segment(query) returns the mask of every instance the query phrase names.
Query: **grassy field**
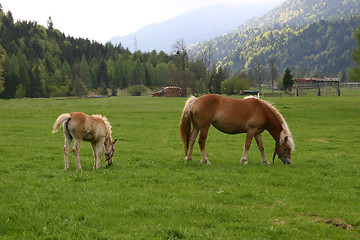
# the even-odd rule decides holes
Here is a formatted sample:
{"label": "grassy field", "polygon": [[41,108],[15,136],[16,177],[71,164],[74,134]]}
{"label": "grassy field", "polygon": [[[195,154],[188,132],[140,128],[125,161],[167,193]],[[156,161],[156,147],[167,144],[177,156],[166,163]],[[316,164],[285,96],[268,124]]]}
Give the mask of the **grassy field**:
{"label": "grassy field", "polygon": [[[186,98],[125,97],[102,99],[77,99],[67,100],[43,99],[0,100],[0,239],[229,239],[360,239],[360,97],[354,96],[345,97],[286,97],[270,99],[284,116],[293,134],[296,147],[291,166],[285,166],[277,159],[274,165],[263,165],[254,140],[248,156],[249,166],[239,164],[246,135],[226,135],[211,127],[207,143],[207,153],[212,165],[201,165],[199,147],[195,146],[193,160],[185,163],[183,147],[178,136],[179,119]],[[73,156],[69,157],[70,171],[64,171],[63,152],[63,133],[51,134],[53,123],[62,112],[80,111],[90,114],[97,113],[107,116],[113,128],[113,138],[118,138],[113,165],[107,168],[102,155],[102,169],[93,171],[93,159],[90,143],[83,142],[79,155],[84,171],[76,172]],[[266,157],[271,161],[275,143],[266,131],[263,135]]]}

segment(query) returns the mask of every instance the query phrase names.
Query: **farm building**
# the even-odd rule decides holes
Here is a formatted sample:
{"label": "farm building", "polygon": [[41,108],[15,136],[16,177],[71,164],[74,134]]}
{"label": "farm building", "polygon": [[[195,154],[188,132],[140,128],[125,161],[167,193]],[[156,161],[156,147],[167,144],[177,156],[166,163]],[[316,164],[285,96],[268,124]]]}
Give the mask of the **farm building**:
{"label": "farm building", "polygon": [[297,78],[299,79],[295,79],[296,83],[296,87],[295,96],[299,96],[304,95],[307,93],[305,92],[310,90],[308,89],[317,89],[317,96],[322,96],[322,89],[327,90],[332,89],[333,92],[335,92],[336,96],[340,96],[341,92],[340,91],[340,79],[338,78]]}

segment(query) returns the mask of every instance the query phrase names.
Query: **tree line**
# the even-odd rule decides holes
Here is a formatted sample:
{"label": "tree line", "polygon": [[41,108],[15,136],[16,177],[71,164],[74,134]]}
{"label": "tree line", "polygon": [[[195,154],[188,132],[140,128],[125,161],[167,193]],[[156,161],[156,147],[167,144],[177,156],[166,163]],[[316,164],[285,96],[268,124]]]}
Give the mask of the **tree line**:
{"label": "tree line", "polygon": [[[10,11],[4,13],[0,4],[0,98],[29,97],[79,96],[86,95],[91,91],[100,94],[108,94],[109,88],[112,95],[116,95],[118,89],[125,89],[131,86],[141,85],[154,89],[164,86],[176,86],[185,87],[193,94],[210,91],[217,82],[225,80],[214,76],[218,74],[218,70],[207,68],[203,60],[189,60],[187,49],[184,41],[180,40],[174,44],[174,52],[170,54],[154,50],[150,52],[137,51],[133,53],[128,49],[123,48],[121,44],[113,46],[110,42],[103,44],[85,39],[66,36],[58,30],[53,28],[53,23],[50,16],[46,27],[31,21],[19,21],[15,22]],[[220,75],[224,77],[220,69]]]}

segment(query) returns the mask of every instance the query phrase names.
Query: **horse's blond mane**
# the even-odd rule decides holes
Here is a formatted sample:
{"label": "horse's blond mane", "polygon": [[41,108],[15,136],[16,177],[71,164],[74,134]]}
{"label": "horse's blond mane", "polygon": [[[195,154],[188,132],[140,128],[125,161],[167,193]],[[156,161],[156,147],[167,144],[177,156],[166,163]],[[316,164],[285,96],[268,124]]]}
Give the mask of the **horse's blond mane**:
{"label": "horse's blond mane", "polygon": [[112,128],[107,118],[106,117],[99,114],[95,114],[91,116],[96,117],[102,119],[102,120],[104,123],[109,135],[110,139],[112,139],[111,136],[112,136],[112,132],[111,128]]}
{"label": "horse's blond mane", "polygon": [[286,137],[288,137],[287,146],[292,150],[296,149],[295,148],[295,145],[292,136],[292,134],[285,120],[282,115],[273,105],[273,104],[267,101],[251,96],[244,98],[246,99],[253,98],[257,99],[265,105],[274,115],[277,118],[281,125],[283,130],[281,131],[280,136],[280,144],[281,146]]}

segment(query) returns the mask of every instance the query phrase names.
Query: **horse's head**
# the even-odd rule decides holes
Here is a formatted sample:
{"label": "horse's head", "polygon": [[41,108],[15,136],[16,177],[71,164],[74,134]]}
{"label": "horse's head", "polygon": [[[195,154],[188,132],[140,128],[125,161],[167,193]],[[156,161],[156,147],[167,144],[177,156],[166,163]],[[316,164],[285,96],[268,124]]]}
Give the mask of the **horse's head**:
{"label": "horse's head", "polygon": [[291,164],[291,152],[294,148],[294,144],[291,136],[286,136],[281,139],[281,141],[276,141],[275,151],[273,157],[273,164],[274,162],[275,156],[278,155],[278,156],[284,164]]}
{"label": "horse's head", "polygon": [[117,141],[117,139],[115,139],[115,140],[111,142],[110,150],[108,150],[108,153],[105,153],[106,160],[108,165],[112,165],[113,161],[112,163],[112,159],[114,154],[114,146]]}

